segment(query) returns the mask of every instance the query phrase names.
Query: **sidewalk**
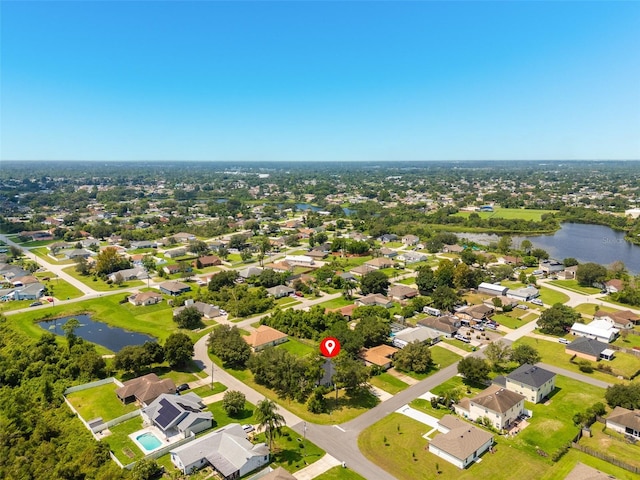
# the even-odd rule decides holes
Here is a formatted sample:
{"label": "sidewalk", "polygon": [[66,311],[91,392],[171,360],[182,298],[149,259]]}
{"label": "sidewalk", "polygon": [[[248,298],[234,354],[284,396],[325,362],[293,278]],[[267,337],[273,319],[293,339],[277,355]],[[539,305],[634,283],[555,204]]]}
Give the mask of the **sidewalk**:
{"label": "sidewalk", "polygon": [[329,454],[325,454],[321,459],[306,467],[293,474],[294,477],[298,480],[311,480],[316,477],[320,475],[330,469],[341,464],[339,461]]}

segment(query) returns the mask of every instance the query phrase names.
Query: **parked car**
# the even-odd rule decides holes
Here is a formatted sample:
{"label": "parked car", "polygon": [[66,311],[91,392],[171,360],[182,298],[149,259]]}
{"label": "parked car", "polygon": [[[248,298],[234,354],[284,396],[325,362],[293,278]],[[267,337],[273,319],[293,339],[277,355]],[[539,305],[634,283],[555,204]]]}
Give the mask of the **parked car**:
{"label": "parked car", "polygon": [[529,302],[535,305],[543,306],[544,305],[542,301],[538,299],[533,299]]}
{"label": "parked car", "polygon": [[570,341],[564,338],[560,338],[558,339],[559,343],[565,344],[569,344],[570,342]]}
{"label": "parked car", "polygon": [[519,304],[514,307],[517,308],[524,310],[527,310],[528,308],[528,306],[523,304]]}
{"label": "parked car", "polygon": [[176,391],[178,392],[182,392],[187,390],[190,388],[188,384],[184,383],[176,387]]}
{"label": "parked car", "polygon": [[465,343],[470,343],[470,339],[459,334],[457,334],[453,337]]}
{"label": "parked car", "polygon": [[247,433],[253,432],[255,430],[254,426],[249,424],[244,424],[246,425],[242,425],[242,429]]}
{"label": "parked car", "polygon": [[483,331],[485,330],[484,326],[483,326],[479,324],[476,324],[472,326],[472,328],[479,331]]}
{"label": "parked car", "polygon": [[40,306],[43,304],[39,301],[35,301],[37,302],[34,302],[29,305],[31,307]]}

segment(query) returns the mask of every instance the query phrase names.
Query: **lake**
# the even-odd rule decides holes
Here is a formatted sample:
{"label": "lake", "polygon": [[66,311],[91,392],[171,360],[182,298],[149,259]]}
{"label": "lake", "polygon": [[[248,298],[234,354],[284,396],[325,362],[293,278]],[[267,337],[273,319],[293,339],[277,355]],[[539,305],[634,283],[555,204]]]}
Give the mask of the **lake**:
{"label": "lake", "polygon": [[57,335],[64,336],[65,334],[62,328],[70,319],[75,318],[80,322],[80,326],[76,329],[75,334],[83,339],[102,346],[116,353],[126,346],[131,345],[141,345],[148,341],[156,342],[158,340],[153,337],[139,333],[127,331],[118,327],[113,327],[102,322],[91,320],[90,315],[84,314],[40,322],[37,324],[42,328]]}
{"label": "lake", "polygon": [[[521,242],[526,239],[532,242],[534,248],[541,248],[548,252],[551,258],[559,260],[572,256],[581,262],[593,262],[604,265],[608,265],[619,260],[625,264],[631,274],[640,274],[640,246],[632,244],[626,241],[624,232],[617,231],[605,226],[599,225],[568,223],[563,223],[560,230],[551,235],[525,236],[513,236],[513,248],[519,248]],[[478,243],[487,244],[498,241],[499,237],[495,235],[464,233],[456,233],[461,238],[467,238]]]}

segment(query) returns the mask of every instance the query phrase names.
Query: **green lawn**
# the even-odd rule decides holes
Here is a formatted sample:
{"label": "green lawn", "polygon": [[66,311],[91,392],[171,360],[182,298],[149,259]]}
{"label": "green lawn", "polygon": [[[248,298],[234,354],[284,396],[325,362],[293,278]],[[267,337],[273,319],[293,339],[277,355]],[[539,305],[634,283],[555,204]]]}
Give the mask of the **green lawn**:
{"label": "green lawn", "polygon": [[110,428],[111,435],[105,437],[103,441],[108,444],[110,448],[121,463],[125,465],[143,458],[144,454],[128,436],[128,435],[137,431],[143,428],[141,417],[136,417],[131,419]]}
{"label": "green lawn", "polygon": [[[533,320],[537,319],[537,315],[526,315],[521,318],[518,318],[518,313],[512,312],[508,312],[506,313],[496,314],[491,318],[496,322],[509,328],[516,329],[528,323]],[[527,312],[517,309],[520,313],[521,312]]]}
{"label": "green lawn", "polygon": [[560,461],[552,466],[541,478],[541,480],[553,480],[564,479],[575,466],[579,462],[606,473],[620,480],[637,480],[637,475],[592,456],[574,449],[570,449],[568,453],[564,455]]}
{"label": "green lawn", "polygon": [[593,303],[584,303],[572,308],[582,314],[592,315],[593,316],[596,311],[600,310],[608,312],[614,312],[619,311],[613,308],[605,306],[598,305]]}
{"label": "green lawn", "polygon": [[432,361],[433,361],[434,368],[425,373],[405,372],[401,373],[418,380],[422,380],[438,371],[438,370],[446,367],[458,361],[463,357],[451,351],[436,345],[430,348]]}
{"label": "green lawn", "polygon": [[640,446],[631,444],[626,441],[623,435],[611,429],[607,429],[603,423],[594,423],[591,428],[592,434],[591,438],[584,436],[580,439],[580,444],[615,458],[624,462],[640,468]]}
{"label": "green lawn", "polygon": [[[541,356],[543,362],[563,368],[571,371],[577,373],[611,383],[625,383],[625,381],[621,380],[614,376],[603,373],[596,370],[592,373],[587,373],[581,372],[576,364],[570,362],[571,356],[565,352],[565,345],[560,343],[528,337],[523,337],[514,344],[527,344],[536,348]],[[616,353],[617,358],[609,362],[603,362],[603,364],[608,365],[615,369],[628,369],[628,363],[626,357],[631,356],[628,354]],[[634,357],[635,362],[639,361]],[[595,368],[595,362],[592,363]]]}
{"label": "green lawn", "polygon": [[64,280],[59,278],[55,278],[44,282],[45,287],[46,286],[50,296],[52,296],[59,300],[73,299],[81,297],[84,294],[74,286]]}
{"label": "green lawn", "polygon": [[98,277],[88,276],[83,276],[76,271],[74,267],[66,267],[63,271],[96,291],[107,291],[145,285],[145,282],[138,280],[133,280],[125,282],[119,285],[108,284],[103,280]]}
{"label": "green lawn", "polygon": [[580,286],[576,280],[555,280],[548,283],[572,291],[580,293],[587,295],[591,295],[600,293],[600,289],[593,287],[588,287]]}
{"label": "green lawn", "polygon": [[396,283],[398,283],[409,286],[415,286],[415,277],[411,277],[403,279],[397,281]]}
{"label": "green lawn", "polygon": [[[338,401],[337,409],[335,403],[335,395],[332,391],[326,395],[330,413],[314,414],[308,411],[306,404],[302,404],[293,400],[284,400],[274,391],[256,383],[254,380],[253,375],[249,370],[239,370],[231,368],[226,368],[225,370],[239,380],[268,398],[282,404],[287,409],[304,420],[319,424],[325,424],[344,423],[358,416],[378,404],[380,400],[369,392],[363,392],[359,395],[354,397],[347,396],[343,390],[339,390]],[[222,364],[220,359],[210,354],[210,357],[220,368]]]}
{"label": "green lawn", "polygon": [[291,307],[293,306],[301,303],[300,301],[288,296],[287,297],[283,297],[278,299],[275,301],[275,305],[281,307]]}
{"label": "green lawn", "polygon": [[[325,455],[324,451],[308,440],[299,437],[297,433],[288,427],[281,428],[281,435],[274,437],[273,442],[273,447],[271,456],[272,466],[280,466],[292,473],[296,472],[317,461]],[[255,436],[255,441],[268,443],[264,433]]]}
{"label": "green lawn", "polygon": [[421,411],[430,415],[436,418],[442,418],[445,414],[451,413],[450,410],[441,405],[437,406],[440,407],[435,409],[431,406],[431,402],[428,400],[420,398],[417,398],[410,402],[410,406],[415,409]]}
{"label": "green lawn", "polygon": [[428,441],[421,437],[432,428],[398,413],[392,413],[362,432],[358,441],[359,448],[366,457],[397,478],[403,480],[430,479],[438,478],[468,480],[482,478],[499,479],[538,480],[549,466],[540,458],[533,457],[524,452],[511,448],[498,437],[494,455],[487,452],[482,457],[482,462],[471,466],[463,471],[428,451]]}
{"label": "green lawn", "polygon": [[558,303],[562,303],[563,304],[569,301],[569,296],[563,293],[543,287],[540,287],[540,294],[539,298],[546,304],[551,305]]}
{"label": "green lawn", "polygon": [[379,375],[371,377],[369,383],[389,393],[394,395],[407,388],[409,385],[401,380],[385,372]]}
{"label": "green lawn", "polygon": [[137,409],[138,407],[135,403],[123,404],[117,397],[115,392],[118,386],[114,383],[104,385],[72,393],[66,397],[85,421],[100,417],[106,422],[128,413]]}
{"label": "green lawn", "polygon": [[446,338],[441,341],[443,342],[452,345],[458,348],[466,351],[469,352],[475,351],[473,346],[469,344],[456,339],[450,338]]}
{"label": "green lawn", "polygon": [[[538,210],[524,209],[504,208],[496,207],[493,212],[477,212],[481,219],[497,218],[508,219],[519,219],[537,221],[541,220],[542,215],[552,213],[556,213],[556,211],[550,210]],[[473,212],[458,212],[452,216],[468,217]]]}
{"label": "green lawn", "polygon": [[319,305],[326,309],[334,309],[341,308],[345,306],[351,305],[354,303],[353,300],[348,300],[341,296],[340,297],[320,303]]}
{"label": "green lawn", "polygon": [[486,388],[486,386],[468,381],[462,377],[455,376],[432,389],[431,392],[435,395],[441,396],[447,391],[456,388],[463,387],[466,391],[468,396],[474,396]]}
{"label": "green lawn", "polygon": [[13,300],[12,301],[0,302],[0,312],[10,311],[17,310],[29,307],[30,304],[33,303],[33,300],[21,300],[17,301]]}
{"label": "green lawn", "polygon": [[318,347],[315,343],[308,340],[300,340],[295,338],[289,337],[288,341],[285,342],[277,346],[276,348],[284,349],[295,355],[300,357],[308,355],[312,355],[319,352]]}
{"label": "green lawn", "polygon": [[213,390],[211,387],[211,384],[209,384],[195,388],[187,391],[192,392],[203,398],[217,394],[226,391],[227,387],[219,382],[214,382]]}
{"label": "green lawn", "polygon": [[[626,334],[626,338],[624,335],[620,335],[613,343],[615,345],[621,347],[633,349],[631,348],[636,347],[640,347],[640,335]],[[638,358],[638,362],[640,365],[640,358]]]}
{"label": "green lawn", "polygon": [[255,411],[255,406],[249,402],[245,402],[245,407],[242,413],[234,417],[230,417],[224,410],[222,406],[223,400],[207,405],[207,409],[213,414],[214,423],[212,428],[219,428],[231,423],[250,424],[256,424]]}
{"label": "green lawn", "polygon": [[315,477],[315,480],[366,480],[366,479],[348,468],[344,468],[341,466],[337,466],[330,469],[324,473],[319,476]]}

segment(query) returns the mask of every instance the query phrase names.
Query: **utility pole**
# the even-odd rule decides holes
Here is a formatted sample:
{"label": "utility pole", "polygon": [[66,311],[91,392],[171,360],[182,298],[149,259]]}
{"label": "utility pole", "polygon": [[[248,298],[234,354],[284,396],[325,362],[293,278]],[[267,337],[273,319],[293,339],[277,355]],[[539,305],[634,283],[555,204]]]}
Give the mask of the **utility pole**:
{"label": "utility pole", "polygon": [[214,388],[214,364],[212,361],[211,370],[211,390],[215,389]]}

